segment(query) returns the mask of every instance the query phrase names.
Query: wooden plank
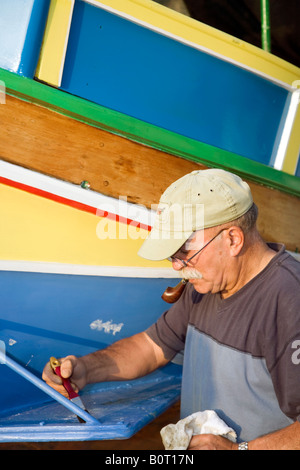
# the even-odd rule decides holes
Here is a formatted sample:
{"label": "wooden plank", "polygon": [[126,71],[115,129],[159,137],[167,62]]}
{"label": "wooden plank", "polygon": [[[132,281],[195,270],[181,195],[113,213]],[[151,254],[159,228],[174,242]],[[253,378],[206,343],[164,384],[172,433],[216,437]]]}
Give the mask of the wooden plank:
{"label": "wooden plank", "polygon": [[[157,203],[161,194],[170,183],[187,173],[197,169],[205,169],[203,165],[174,156],[129,140],[77,121],[39,106],[7,96],[5,106],[0,106],[1,137],[0,146],[0,158],[7,161],[78,185],[84,180],[90,181],[91,189],[113,197],[126,196],[128,201],[148,206]],[[288,249],[293,251],[300,248],[300,198],[254,183],[249,182],[254,198],[260,209],[259,227],[264,238],[269,241],[276,241],[285,243]]]}
{"label": "wooden plank", "polygon": [[177,158],[149,147],[144,146],[76,121],[38,106],[7,96],[7,104],[0,108],[1,129],[0,158],[13,163],[77,184],[84,180],[89,181],[93,190],[114,197],[127,196],[129,202],[141,203],[148,206],[157,200],[160,194],[170,182],[198,167],[195,163]]}

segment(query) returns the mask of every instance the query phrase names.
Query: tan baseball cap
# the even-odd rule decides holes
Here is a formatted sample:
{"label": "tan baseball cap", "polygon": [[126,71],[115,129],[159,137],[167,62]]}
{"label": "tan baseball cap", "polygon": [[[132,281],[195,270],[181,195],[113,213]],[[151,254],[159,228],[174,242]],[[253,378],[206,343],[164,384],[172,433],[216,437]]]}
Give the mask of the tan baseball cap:
{"label": "tan baseball cap", "polygon": [[188,240],[195,231],[220,225],[233,221],[246,213],[254,203],[248,184],[235,174],[219,169],[208,169],[191,172],[171,184],[161,196],[152,230],[140,249],[138,253],[141,257],[151,260],[162,260],[168,258],[178,251],[183,244]]}

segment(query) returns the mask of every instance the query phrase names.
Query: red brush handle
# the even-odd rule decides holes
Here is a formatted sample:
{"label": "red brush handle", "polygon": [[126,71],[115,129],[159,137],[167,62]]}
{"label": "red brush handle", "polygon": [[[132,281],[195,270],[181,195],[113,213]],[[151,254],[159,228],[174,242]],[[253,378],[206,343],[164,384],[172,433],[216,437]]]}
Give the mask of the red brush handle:
{"label": "red brush handle", "polygon": [[62,377],[60,369],[60,366],[59,366],[55,368],[55,372],[62,380],[64,388],[65,388],[69,395],[69,398],[72,399],[79,396],[74,390],[71,385],[70,380],[63,377]]}

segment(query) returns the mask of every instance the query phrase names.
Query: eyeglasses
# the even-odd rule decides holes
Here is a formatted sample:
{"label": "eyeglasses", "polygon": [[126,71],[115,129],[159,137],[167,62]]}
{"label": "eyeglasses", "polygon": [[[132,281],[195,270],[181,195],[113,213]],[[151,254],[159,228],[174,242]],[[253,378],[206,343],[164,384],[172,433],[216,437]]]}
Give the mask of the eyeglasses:
{"label": "eyeglasses", "polygon": [[222,232],[227,229],[224,228],[219,232],[209,241],[199,250],[189,258],[186,260],[181,259],[174,256],[172,256],[169,258],[167,258],[171,261],[174,261],[179,263],[183,266],[181,267],[187,267],[191,260],[195,257],[203,250],[222,233]]}

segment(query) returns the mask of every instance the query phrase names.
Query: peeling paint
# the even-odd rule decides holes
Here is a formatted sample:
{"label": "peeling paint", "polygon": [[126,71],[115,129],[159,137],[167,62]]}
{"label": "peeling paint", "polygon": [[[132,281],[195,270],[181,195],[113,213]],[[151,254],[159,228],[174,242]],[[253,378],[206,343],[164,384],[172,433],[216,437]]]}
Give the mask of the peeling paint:
{"label": "peeling paint", "polygon": [[120,332],[122,328],[125,325],[122,323],[116,324],[112,322],[112,320],[104,322],[102,320],[98,319],[89,324],[91,329],[100,331],[104,330],[105,333],[111,333],[114,335],[119,332]]}

